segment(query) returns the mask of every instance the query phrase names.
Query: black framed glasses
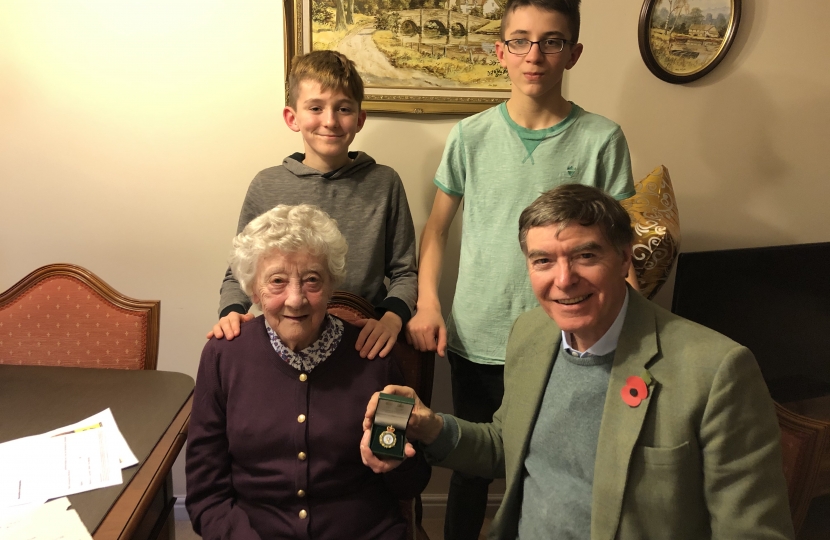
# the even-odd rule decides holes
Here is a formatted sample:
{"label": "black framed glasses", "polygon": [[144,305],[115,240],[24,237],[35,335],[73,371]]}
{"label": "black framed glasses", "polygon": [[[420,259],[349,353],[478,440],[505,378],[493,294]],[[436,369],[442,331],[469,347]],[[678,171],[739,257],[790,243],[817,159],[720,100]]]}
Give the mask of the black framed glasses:
{"label": "black framed glasses", "polygon": [[559,54],[564,48],[565,44],[572,43],[564,39],[558,38],[549,38],[538,41],[531,41],[527,39],[520,38],[518,39],[505,40],[504,43],[509,53],[520,55],[528,54],[535,43],[538,47],[543,54]]}

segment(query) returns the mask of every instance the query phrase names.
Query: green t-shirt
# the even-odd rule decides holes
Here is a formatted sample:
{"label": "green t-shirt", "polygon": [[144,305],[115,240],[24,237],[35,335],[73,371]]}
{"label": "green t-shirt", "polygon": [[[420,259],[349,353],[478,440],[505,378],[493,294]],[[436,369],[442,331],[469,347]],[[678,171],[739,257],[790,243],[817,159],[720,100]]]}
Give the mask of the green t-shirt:
{"label": "green t-shirt", "polygon": [[619,126],[604,117],[587,112],[574,104],[568,117],[553,127],[540,130],[526,130],[511,120],[504,103],[459,122],[450,133],[434,182],[439,189],[451,195],[464,198],[461,247],[458,280],[448,324],[448,349],[474,362],[485,364],[500,364],[504,362],[507,339],[510,327],[517,316],[538,305],[531,289],[523,255],[518,242],[518,220],[522,211],[542,193],[561,184],[578,183],[602,188],[619,200],[632,196],[634,192],[629,152],[625,138]]}

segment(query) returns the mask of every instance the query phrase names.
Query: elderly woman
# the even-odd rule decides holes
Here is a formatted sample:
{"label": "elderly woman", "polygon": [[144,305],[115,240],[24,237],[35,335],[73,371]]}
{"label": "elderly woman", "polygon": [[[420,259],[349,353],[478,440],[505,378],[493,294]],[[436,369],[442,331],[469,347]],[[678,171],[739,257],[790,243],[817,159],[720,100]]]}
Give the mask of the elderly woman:
{"label": "elderly woman", "polygon": [[344,275],[347,246],[334,221],[316,206],[279,206],[251,221],[235,239],[230,264],[235,277],[264,314],[246,323],[244,331],[232,341],[211,339],[202,351],[189,430],[186,465],[187,489],[186,505],[195,531],[206,538],[404,539],[406,526],[396,500],[416,496],[427,484],[431,470],[419,454],[391,473],[376,475],[362,463],[359,450],[365,404],[373,393],[388,385],[404,382],[395,354],[373,361],[360,358],[354,346],[360,330],[326,313],[328,300]]}

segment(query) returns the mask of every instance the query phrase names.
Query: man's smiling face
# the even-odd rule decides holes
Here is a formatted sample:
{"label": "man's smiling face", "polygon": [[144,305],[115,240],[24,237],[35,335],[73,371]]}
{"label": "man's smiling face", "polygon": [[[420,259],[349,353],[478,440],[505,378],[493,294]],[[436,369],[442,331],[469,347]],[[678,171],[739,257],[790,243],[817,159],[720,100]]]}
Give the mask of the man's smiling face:
{"label": "man's smiling face", "polygon": [[599,340],[612,325],[622,306],[626,292],[625,280],[631,261],[631,252],[629,247],[621,253],[614,249],[596,225],[588,227],[576,224],[569,225],[560,230],[557,224],[528,229],[526,240],[526,257],[531,284],[540,305],[562,330],[570,334],[574,340],[570,345],[578,350],[585,351]]}

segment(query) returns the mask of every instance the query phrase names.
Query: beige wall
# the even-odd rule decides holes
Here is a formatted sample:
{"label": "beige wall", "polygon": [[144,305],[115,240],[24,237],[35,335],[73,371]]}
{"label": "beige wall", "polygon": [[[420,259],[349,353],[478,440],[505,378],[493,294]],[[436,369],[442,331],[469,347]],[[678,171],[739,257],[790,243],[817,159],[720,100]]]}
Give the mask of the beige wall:
{"label": "beige wall", "polygon": [[[0,290],[4,290],[39,265],[61,261],[85,265],[123,293],[136,297],[162,299],[162,326],[159,368],[194,374],[205,333],[215,320],[218,287],[243,196],[252,175],[301,147],[301,138],[284,127],[281,117],[283,90],[281,12],[279,1],[75,1],[7,0],[0,5]],[[830,4],[816,0],[786,2],[745,0],[740,32],[729,56],[713,74],[684,87],[658,81],[644,66],[637,47],[638,0],[585,3],[583,10],[584,55],[566,83],[567,97],[620,123],[628,136],[636,177],[662,163],[670,168],[677,193],[686,250],[829,240],[827,203],[830,188],[823,162],[830,150],[824,129],[830,122],[830,72],[826,69],[830,46],[826,26]],[[430,180],[439,161],[445,137],[457,118],[372,116],[353,145],[398,170],[404,180],[418,231],[426,220],[434,191]],[[438,361],[436,403],[439,410],[449,408],[446,365]],[[176,493],[184,493],[181,462],[176,467]],[[457,255],[449,259],[446,277],[453,278]],[[450,245],[457,250],[458,222]],[[453,279],[442,291],[449,299]]]}
{"label": "beige wall", "polygon": [[[641,177],[658,164],[665,164],[671,172],[679,206],[684,251],[822,241],[830,240],[830,223],[826,209],[830,196],[826,159],[830,146],[826,131],[830,116],[830,72],[827,68],[830,38],[821,21],[830,16],[830,4],[816,0],[794,2],[744,0],[739,32],[728,56],[710,75],[687,85],[670,85],[651,75],[640,58],[636,35],[641,2],[629,0],[622,2],[584,2],[582,39],[586,49],[570,80],[569,95],[587,109],[609,116],[623,127],[630,146],[635,177]],[[661,291],[657,299],[667,306],[670,302],[670,290]]]}

